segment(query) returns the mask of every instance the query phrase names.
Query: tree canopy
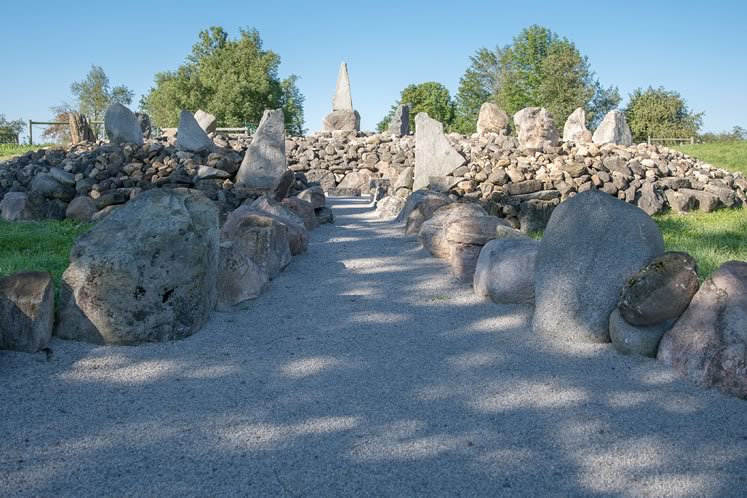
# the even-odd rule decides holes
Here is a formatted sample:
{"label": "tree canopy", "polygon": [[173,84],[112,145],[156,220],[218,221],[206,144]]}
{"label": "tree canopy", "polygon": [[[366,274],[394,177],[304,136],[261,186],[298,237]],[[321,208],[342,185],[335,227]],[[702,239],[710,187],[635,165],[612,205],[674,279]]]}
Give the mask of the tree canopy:
{"label": "tree canopy", "polygon": [[647,137],[662,138],[686,138],[696,136],[702,124],[703,113],[695,113],[689,109],[685,100],[678,92],[669,90],[662,87],[656,89],[650,87],[645,90],[638,88],[630,96],[629,102],[624,111],[634,139],[644,141]]}
{"label": "tree canopy", "polygon": [[408,85],[400,94],[400,99],[393,104],[389,112],[377,126],[377,131],[385,131],[389,124],[397,108],[401,104],[409,104],[410,108],[411,122],[411,129],[414,129],[414,117],[417,113],[426,112],[430,117],[439,121],[444,124],[445,129],[449,130],[454,120],[454,106],[448,89],[440,83],[434,82],[426,82],[424,83]]}
{"label": "tree canopy", "polygon": [[230,39],[222,27],[212,27],[201,32],[186,61],[174,71],[159,72],[155,76],[155,85],[141,101],[141,108],[149,114],[156,125],[164,127],[177,125],[179,113],[183,109],[194,111],[201,109],[214,115],[222,126],[236,127],[259,123],[265,109],[283,108],[286,128],[289,134],[303,134],[303,106],[304,98],[296,86],[297,77],[292,75],[282,81],[278,76],[280,58],[275,52],[263,49],[260,34],[255,29],[241,29],[238,39]]}
{"label": "tree canopy", "polygon": [[577,107],[584,107],[590,126],[598,123],[608,111],[616,107],[620,101],[619,91],[614,87],[606,88],[602,86],[591,69],[586,57],[582,56],[574,44],[570,41],[541,26],[535,25],[525,29],[507,46],[493,49],[481,48],[470,59],[470,65],[461,79],[456,99],[456,115],[455,130],[464,133],[474,133],[481,103],[494,102],[511,115],[525,107],[544,107],[551,113],[560,126]]}
{"label": "tree canopy", "polygon": [[22,130],[24,126],[24,121],[21,119],[9,121],[4,114],[0,114],[0,135],[18,135]]}

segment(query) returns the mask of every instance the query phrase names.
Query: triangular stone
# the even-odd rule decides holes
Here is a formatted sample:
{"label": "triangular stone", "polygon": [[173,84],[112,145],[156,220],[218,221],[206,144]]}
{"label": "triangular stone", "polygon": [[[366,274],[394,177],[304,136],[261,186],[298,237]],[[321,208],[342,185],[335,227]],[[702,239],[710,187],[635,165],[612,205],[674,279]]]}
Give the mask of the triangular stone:
{"label": "triangular stone", "polygon": [[346,63],[342,62],[339,72],[336,87],[336,92],[333,101],[333,111],[354,111],[352,101],[349,77]]}

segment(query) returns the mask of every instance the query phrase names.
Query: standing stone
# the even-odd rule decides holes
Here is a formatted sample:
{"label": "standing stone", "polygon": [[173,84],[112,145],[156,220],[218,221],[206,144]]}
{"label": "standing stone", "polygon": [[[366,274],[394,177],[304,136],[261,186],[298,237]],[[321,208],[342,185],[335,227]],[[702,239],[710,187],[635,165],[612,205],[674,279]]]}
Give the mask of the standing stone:
{"label": "standing stone", "polygon": [[725,263],[704,282],[688,307],[669,332],[664,335],[659,348],[658,359],[671,366],[681,375],[702,387],[715,387],[725,392],[741,398],[747,399],[747,313],[747,262],[731,261]]}
{"label": "standing stone", "polygon": [[96,142],[96,137],[85,115],[77,112],[67,112],[70,133],[71,137],[71,144],[74,145],[83,142]]}
{"label": "standing stone", "polygon": [[623,318],[630,324],[640,326],[654,325],[669,320],[675,320],[685,311],[699,287],[696,261],[689,254],[681,252],[667,252],[653,259],[653,260],[627,281],[623,289],[618,307]]}
{"label": "standing stone", "polygon": [[494,103],[487,102],[489,103],[483,103],[480,109],[477,125],[477,131],[479,134],[488,133],[507,133],[509,126],[509,117],[506,112],[501,109]]}
{"label": "standing stone", "polygon": [[413,167],[407,167],[401,171],[396,180],[393,186],[393,190],[396,191],[402,188],[407,189],[412,189],[414,180],[414,171]]}
{"label": "standing stone", "polygon": [[655,222],[641,210],[600,191],[590,190],[581,193],[559,205],[554,211],[542,238],[536,262],[535,281],[535,296],[536,300],[533,328],[536,333],[555,337],[574,342],[609,342],[609,316],[618,303],[621,291],[626,282],[644,266],[664,251],[663,238]]}
{"label": "standing stone", "polygon": [[410,107],[406,104],[400,104],[397,108],[391,121],[388,128],[388,133],[395,136],[404,136],[409,134],[410,130]]}
{"label": "standing stone", "polygon": [[563,131],[563,142],[573,142],[578,144],[583,143],[587,143],[592,141],[592,134],[586,127],[585,112],[583,108],[577,108],[568,118],[565,123]]}
{"label": "standing stone", "polygon": [[447,176],[465,163],[465,159],[453,148],[443,132],[443,124],[429,117],[427,113],[421,112],[416,117],[416,130],[415,163],[413,189],[417,190],[427,186],[431,176]]}
{"label": "standing stone", "polygon": [[339,70],[335,94],[333,98],[333,111],[354,111],[352,100],[347,64],[342,62]]}
{"label": "standing stone", "polygon": [[474,275],[473,284],[474,290],[477,295],[486,296],[498,304],[534,304],[534,289],[535,261],[539,246],[539,242],[530,238],[517,230],[507,229],[505,238],[488,242],[482,249],[478,258]]}
{"label": "standing stone", "polygon": [[121,104],[117,103],[110,106],[105,113],[105,131],[111,144],[128,144],[144,145],[143,134],[137,116],[129,109]]}
{"label": "standing stone", "polygon": [[550,114],[546,109],[537,107],[530,107],[518,111],[514,116],[514,121],[520,145],[525,148],[538,149],[542,149],[548,146],[557,146],[559,139],[554,120]]}
{"label": "standing stone", "polygon": [[142,193],[110,214],[89,231],[77,238],[70,254],[70,265],[63,275],[60,293],[60,315],[55,334],[63,338],[103,344],[124,345],[175,340],[192,335],[202,327],[216,302],[215,290],[219,257],[218,210],[212,201],[199,191],[186,189],[154,189]]}
{"label": "standing stone", "polygon": [[54,283],[50,275],[45,272],[22,272],[0,279],[0,349],[28,352],[35,352],[45,347],[52,335],[54,316]]}
{"label": "standing stone", "polygon": [[593,144],[600,144],[613,143],[613,144],[629,146],[633,143],[631,131],[622,112],[616,109],[607,113],[603,120],[593,135]]}
{"label": "standing stone", "polygon": [[215,116],[200,109],[198,109],[194,114],[195,119],[199,125],[207,134],[214,133],[217,127],[217,119]]}
{"label": "standing stone", "polygon": [[251,143],[246,151],[245,155],[236,177],[236,183],[240,182],[251,188],[257,188],[270,189],[276,184],[278,180],[287,170],[287,164],[285,152],[285,138],[284,117],[281,109],[265,111]]}
{"label": "standing stone", "polygon": [[177,132],[176,149],[180,151],[193,152],[206,151],[213,151],[217,148],[214,143],[200,126],[192,113],[187,110],[181,110]]}
{"label": "standing stone", "polygon": [[150,118],[147,113],[139,112],[135,113],[139,123],[144,139],[150,139],[152,132],[152,126]]}

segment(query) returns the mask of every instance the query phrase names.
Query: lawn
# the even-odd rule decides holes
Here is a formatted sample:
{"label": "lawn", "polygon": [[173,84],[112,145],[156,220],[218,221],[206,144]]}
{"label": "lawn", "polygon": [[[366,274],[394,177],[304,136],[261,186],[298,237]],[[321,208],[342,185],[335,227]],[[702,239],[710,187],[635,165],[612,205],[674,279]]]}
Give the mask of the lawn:
{"label": "lawn", "polygon": [[2,144],[0,144],[0,161],[8,159],[14,156],[21,155],[27,152],[36,150],[50,146],[49,144],[39,145],[40,144],[32,145]]}
{"label": "lawn", "polygon": [[70,252],[74,239],[79,235],[89,229],[91,225],[73,222],[69,220],[61,221],[50,220],[34,222],[17,222],[13,223],[0,221],[0,277],[22,271],[47,271],[52,274],[58,289],[61,276],[68,265]]}
{"label": "lawn", "polygon": [[747,141],[739,142],[713,143],[703,144],[685,145],[674,147],[675,149],[697,158],[703,161],[722,168],[735,172],[741,172],[747,176]]}

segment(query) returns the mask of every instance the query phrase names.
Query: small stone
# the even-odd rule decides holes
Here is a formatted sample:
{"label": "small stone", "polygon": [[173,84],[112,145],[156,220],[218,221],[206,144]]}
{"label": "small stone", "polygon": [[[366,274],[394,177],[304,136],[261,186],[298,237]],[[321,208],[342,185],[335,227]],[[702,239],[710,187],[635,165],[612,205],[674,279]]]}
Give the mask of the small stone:
{"label": "small stone", "polygon": [[54,318],[54,283],[50,274],[45,272],[21,272],[0,279],[0,349],[34,353],[45,348],[52,335]]}
{"label": "small stone", "polygon": [[673,321],[669,320],[657,324],[645,326],[639,326],[633,325],[624,320],[618,309],[614,309],[610,316],[609,323],[609,332],[612,344],[620,352],[624,354],[645,356],[648,357],[656,357],[660,341],[664,334],[672,327]]}

